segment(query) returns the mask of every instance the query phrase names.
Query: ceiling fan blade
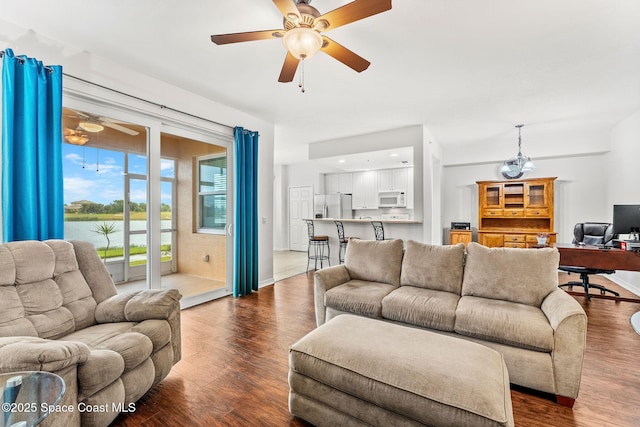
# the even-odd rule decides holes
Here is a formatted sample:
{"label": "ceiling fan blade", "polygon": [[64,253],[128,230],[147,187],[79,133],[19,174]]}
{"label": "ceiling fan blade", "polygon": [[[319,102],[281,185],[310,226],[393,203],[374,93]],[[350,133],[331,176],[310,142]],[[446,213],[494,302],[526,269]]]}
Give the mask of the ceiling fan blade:
{"label": "ceiling fan blade", "polygon": [[300,60],[296,58],[288,52],[284,62],[278,81],[284,83],[291,82],[294,77]]}
{"label": "ceiling fan blade", "polygon": [[218,45],[259,40],[269,39],[277,37],[285,32],[279,28],[275,30],[266,30],[249,32],[235,33],[215,35],[211,35],[211,41]]}
{"label": "ceiling fan blade", "polygon": [[127,128],[118,124],[108,121],[102,121],[100,122],[103,126],[108,127],[133,136],[138,136],[139,132],[132,129]]}
{"label": "ceiling fan blade", "polygon": [[[87,118],[91,117],[87,114],[86,113],[75,110],[68,108],[65,107],[65,110],[72,112],[77,115],[75,117],[80,119],[83,118]],[[69,117],[73,117],[75,116],[66,116]]]}
{"label": "ceiling fan blade", "polygon": [[280,11],[285,18],[285,19],[289,19],[289,15],[294,15],[300,17],[299,12],[294,1],[292,0],[272,0],[276,6]]}
{"label": "ceiling fan blade", "polygon": [[368,17],[392,9],[392,4],[391,0],[354,0],[354,1],[324,14],[316,18],[315,23],[323,20],[327,21],[329,25],[323,31],[328,31],[339,27]]}
{"label": "ceiling fan blade", "polygon": [[338,43],[327,37],[322,37],[325,42],[321,50],[344,64],[358,72],[362,72],[368,68],[371,63]]}

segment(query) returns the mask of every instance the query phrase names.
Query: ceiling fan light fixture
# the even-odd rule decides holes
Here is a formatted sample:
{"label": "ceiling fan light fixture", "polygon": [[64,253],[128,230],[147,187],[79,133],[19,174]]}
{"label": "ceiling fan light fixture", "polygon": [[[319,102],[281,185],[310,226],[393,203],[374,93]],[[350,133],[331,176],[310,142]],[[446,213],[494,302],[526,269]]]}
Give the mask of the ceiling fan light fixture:
{"label": "ceiling fan light fixture", "polygon": [[84,121],[85,122],[80,122],[79,125],[82,129],[88,132],[96,133],[104,130],[103,126],[99,124],[94,122]]}
{"label": "ceiling fan light fixture", "polygon": [[283,37],[283,43],[286,49],[297,59],[308,59],[314,56],[319,51],[323,44],[322,36],[317,31],[304,27],[298,27],[288,30]]}
{"label": "ceiling fan light fixture", "polygon": [[81,146],[85,144],[89,141],[89,139],[86,135],[70,134],[69,135],[65,135],[65,139],[71,144],[75,145],[79,145]]}

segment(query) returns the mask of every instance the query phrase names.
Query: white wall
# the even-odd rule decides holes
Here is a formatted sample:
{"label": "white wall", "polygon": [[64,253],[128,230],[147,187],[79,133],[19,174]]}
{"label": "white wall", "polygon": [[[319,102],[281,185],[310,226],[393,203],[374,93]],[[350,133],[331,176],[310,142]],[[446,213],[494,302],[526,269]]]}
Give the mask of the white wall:
{"label": "white wall", "polygon": [[[537,158],[523,145],[524,154],[531,155],[536,165],[536,170],[524,177],[557,177],[555,188],[555,230],[558,234],[557,242],[570,242],[573,237],[573,227],[576,222],[591,221],[612,222],[613,204],[640,204],[640,189],[637,172],[640,159],[640,110],[615,126],[610,135],[584,136],[590,141],[585,145],[594,151],[590,153],[583,147],[579,148],[579,139],[574,138],[565,144],[558,144],[559,151],[565,154],[568,145],[581,154],[567,155],[553,155],[551,146]],[[485,151],[476,163],[470,161],[469,150],[461,150],[460,155],[466,162],[451,162],[444,167],[443,198],[443,228],[446,232],[451,221],[471,222],[473,229],[478,227],[478,200],[476,180],[502,180],[499,170],[502,161],[514,154],[513,150],[508,150],[499,157],[495,148]],[[615,275],[608,277],[640,295],[640,272],[617,271]],[[449,160],[455,153],[449,148],[446,155]],[[443,242],[448,242],[448,234],[444,233]]]}
{"label": "white wall", "polygon": [[[273,166],[274,128],[272,124],[201,96],[167,84],[148,75],[142,74],[126,67],[50,39],[45,36],[4,21],[0,21],[0,47],[13,49],[16,55],[24,54],[42,60],[45,64],[62,65],[65,73],[178,110],[232,127],[240,126],[260,133],[258,167],[260,176],[269,179],[260,179],[258,185],[259,217],[265,221],[260,221],[258,238],[259,246],[259,279],[261,285],[272,282],[273,264]],[[106,90],[80,83],[69,77],[63,77],[65,90],[124,106],[133,105],[152,111],[152,107],[133,101],[125,96],[113,94]],[[172,121],[216,132],[220,126],[157,107],[155,114],[159,116],[170,117]]]}
{"label": "white wall", "polygon": [[[612,134],[612,150],[608,155],[606,167],[608,171],[607,192],[607,203],[609,207],[615,204],[640,204],[640,179],[637,174],[640,167],[640,111],[637,111],[614,127]],[[615,275],[616,281],[640,294],[640,272],[617,271]]]}
{"label": "white wall", "polygon": [[[607,203],[606,184],[609,173],[603,166],[606,162],[606,154],[595,154],[571,157],[535,159],[536,170],[522,178],[557,177],[555,184],[555,230],[558,234],[557,242],[572,242],[574,223],[586,221],[611,221],[610,207]],[[476,181],[487,180],[505,180],[499,173],[500,162],[486,164],[455,166],[445,166],[444,171],[443,200],[443,226],[445,233],[443,241],[448,243],[448,228],[453,221],[471,222],[472,228],[477,229],[478,223],[478,198]]]}

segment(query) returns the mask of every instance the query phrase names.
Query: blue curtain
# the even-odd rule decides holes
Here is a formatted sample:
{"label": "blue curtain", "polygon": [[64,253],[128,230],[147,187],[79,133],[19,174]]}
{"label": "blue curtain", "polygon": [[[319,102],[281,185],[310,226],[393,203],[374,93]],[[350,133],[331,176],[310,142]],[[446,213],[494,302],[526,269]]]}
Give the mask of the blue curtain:
{"label": "blue curtain", "polygon": [[234,132],[235,140],[234,144],[235,150],[235,181],[236,185],[235,202],[235,237],[233,279],[233,293],[235,297],[247,295],[258,290],[258,205],[257,192],[258,172],[257,168],[258,160],[258,133],[246,130],[241,127],[235,127]]}
{"label": "blue curtain", "polygon": [[11,49],[6,49],[2,61],[2,236],[4,242],[20,240],[43,240],[51,238],[64,238],[64,213],[62,159],[62,66],[45,66],[38,60],[23,56],[15,57]]}

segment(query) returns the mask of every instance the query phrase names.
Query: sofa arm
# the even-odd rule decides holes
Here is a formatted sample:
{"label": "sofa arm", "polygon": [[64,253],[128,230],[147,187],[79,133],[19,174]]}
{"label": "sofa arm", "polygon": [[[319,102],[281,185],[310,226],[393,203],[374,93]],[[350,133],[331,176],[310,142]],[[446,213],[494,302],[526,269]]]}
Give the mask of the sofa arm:
{"label": "sofa arm", "polygon": [[578,302],[564,291],[560,289],[556,289],[547,296],[543,302],[541,308],[554,331],[554,347],[552,354],[557,395],[573,399],[577,397],[581,380],[583,360],[586,344],[587,316]]}
{"label": "sofa arm", "polygon": [[68,367],[86,362],[90,353],[89,347],[82,342],[52,340],[35,337],[21,336],[13,336],[9,337],[0,337],[0,372],[35,371],[44,371],[56,373]]}
{"label": "sofa arm", "polygon": [[316,319],[317,327],[325,323],[326,315],[324,297],[325,293],[330,289],[347,282],[351,279],[347,268],[342,264],[330,267],[315,272],[314,277],[314,299]]}
{"label": "sofa arm", "polygon": [[169,289],[165,290],[150,290],[140,291],[114,296],[96,305],[95,318],[98,323],[111,323],[128,321],[137,322],[152,319],[166,320],[169,324],[171,331],[171,343],[173,350],[173,364],[177,363],[181,358],[181,335],[180,302],[182,296],[177,289]]}
{"label": "sofa arm", "polygon": [[95,313],[95,318],[98,323],[108,323],[130,321],[141,321],[151,319],[161,319],[165,320],[169,318],[177,306],[179,310],[179,302],[182,296],[177,289],[168,289],[166,290],[146,290],[112,296],[97,305]]}

